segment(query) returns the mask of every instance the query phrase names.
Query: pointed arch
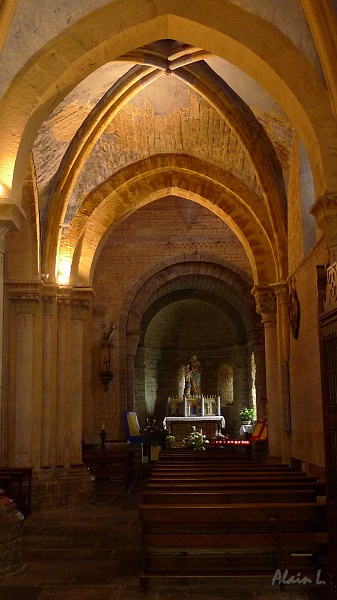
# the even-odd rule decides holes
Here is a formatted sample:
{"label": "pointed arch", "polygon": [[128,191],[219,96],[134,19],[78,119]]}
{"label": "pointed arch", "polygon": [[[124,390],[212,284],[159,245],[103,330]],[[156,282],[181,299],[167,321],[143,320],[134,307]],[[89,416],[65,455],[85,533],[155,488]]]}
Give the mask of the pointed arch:
{"label": "pointed arch", "polygon": [[[337,188],[336,157],[336,128],[326,87],[307,60],[286,37],[270,24],[226,0],[220,3],[213,0],[196,0],[192,3],[184,3],[179,0],[154,0],[150,3],[139,0],[115,0],[96,10],[94,19],[88,14],[48,43],[28,62],[12,81],[0,103],[0,180],[9,190],[11,203],[19,204],[30,148],[40,125],[71,89],[97,68],[136,47],[140,47],[156,39],[175,38],[199,47],[207,40],[207,50],[231,62],[252,76],[282,107],[296,127],[308,151],[313,172],[317,197]],[[273,46],[273,53],[266,52]]]}
{"label": "pointed arch", "polygon": [[277,280],[284,267],[280,261],[266,209],[260,198],[232,174],[212,166],[197,158],[184,155],[158,155],[137,162],[115,174],[95,190],[82,205],[61,242],[59,262],[65,261],[72,266],[72,284],[89,285],[92,279],[95,263],[101,247],[104,243],[112,225],[147,203],[167,195],[178,195],[202,204],[223,219],[239,238],[245,249],[249,258],[254,276],[254,282],[267,283]]}

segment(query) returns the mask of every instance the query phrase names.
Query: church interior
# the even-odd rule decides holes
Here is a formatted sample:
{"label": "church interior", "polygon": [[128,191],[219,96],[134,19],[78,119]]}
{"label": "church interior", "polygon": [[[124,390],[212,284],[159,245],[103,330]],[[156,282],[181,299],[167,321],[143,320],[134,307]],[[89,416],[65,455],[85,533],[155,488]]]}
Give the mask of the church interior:
{"label": "church interior", "polygon": [[[0,0],[0,487],[5,490],[11,471],[29,471],[29,515],[25,524],[31,545],[49,513],[54,528],[67,520],[64,511],[81,521],[96,493],[89,453],[126,448],[133,462],[126,474],[127,493],[117,497],[113,519],[133,528],[144,468],[148,474],[151,461],[129,434],[125,415],[136,415],[140,437],[148,424],[169,424],[179,446],[193,419],[206,430],[211,445],[204,454],[212,454],[217,433],[238,444],[244,441],[240,411],[252,407],[256,421],[267,426],[266,457],[270,464],[284,464],[325,486],[329,583],[324,592],[337,599],[337,69],[337,0],[89,0]],[[12,575],[3,581],[10,598],[57,599],[97,598],[92,588],[77,590],[47,592],[42,583]],[[138,598],[139,591],[116,586],[123,574],[118,570],[110,598]],[[103,521],[108,524],[110,503],[98,506],[96,497],[94,522]],[[182,587],[181,598],[213,598],[205,592]],[[264,597],[253,587],[245,596],[254,599],[274,597],[270,586]],[[296,598],[313,592],[300,585],[290,586]],[[128,547],[118,528],[115,551]],[[153,598],[172,598],[166,588]],[[226,597],[237,599],[233,586]]]}

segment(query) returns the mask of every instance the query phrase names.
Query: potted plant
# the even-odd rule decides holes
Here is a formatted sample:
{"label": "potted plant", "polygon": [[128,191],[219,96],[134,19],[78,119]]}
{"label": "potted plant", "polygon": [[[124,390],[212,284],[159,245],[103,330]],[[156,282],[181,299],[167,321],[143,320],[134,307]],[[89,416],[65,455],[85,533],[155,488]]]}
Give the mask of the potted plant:
{"label": "potted plant", "polygon": [[242,424],[251,424],[251,423],[255,418],[255,409],[253,408],[243,407],[241,411],[240,409],[239,415],[242,422]]}

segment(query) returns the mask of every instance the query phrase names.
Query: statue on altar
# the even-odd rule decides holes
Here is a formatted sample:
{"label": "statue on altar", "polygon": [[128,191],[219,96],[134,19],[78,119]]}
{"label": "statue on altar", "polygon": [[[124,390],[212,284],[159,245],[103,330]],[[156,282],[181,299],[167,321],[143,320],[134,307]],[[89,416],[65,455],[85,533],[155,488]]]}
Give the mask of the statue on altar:
{"label": "statue on altar", "polygon": [[190,363],[186,366],[185,381],[185,394],[187,397],[191,396],[195,396],[199,397],[201,394],[201,383],[200,362],[195,355],[191,357]]}

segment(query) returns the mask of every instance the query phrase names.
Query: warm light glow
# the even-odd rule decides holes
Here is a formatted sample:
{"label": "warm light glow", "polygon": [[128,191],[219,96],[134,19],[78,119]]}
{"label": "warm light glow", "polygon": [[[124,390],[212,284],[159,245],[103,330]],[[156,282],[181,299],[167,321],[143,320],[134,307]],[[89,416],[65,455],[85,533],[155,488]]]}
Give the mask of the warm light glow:
{"label": "warm light glow", "polygon": [[1,197],[4,193],[4,187],[0,182],[0,195]]}
{"label": "warm light glow", "polygon": [[69,276],[67,276],[63,274],[59,274],[58,277],[58,283],[61,285],[68,285],[69,283]]}
{"label": "warm light glow", "polygon": [[71,259],[65,259],[63,258],[60,262],[57,276],[57,280],[60,286],[61,285],[67,285],[69,284],[71,268]]}

